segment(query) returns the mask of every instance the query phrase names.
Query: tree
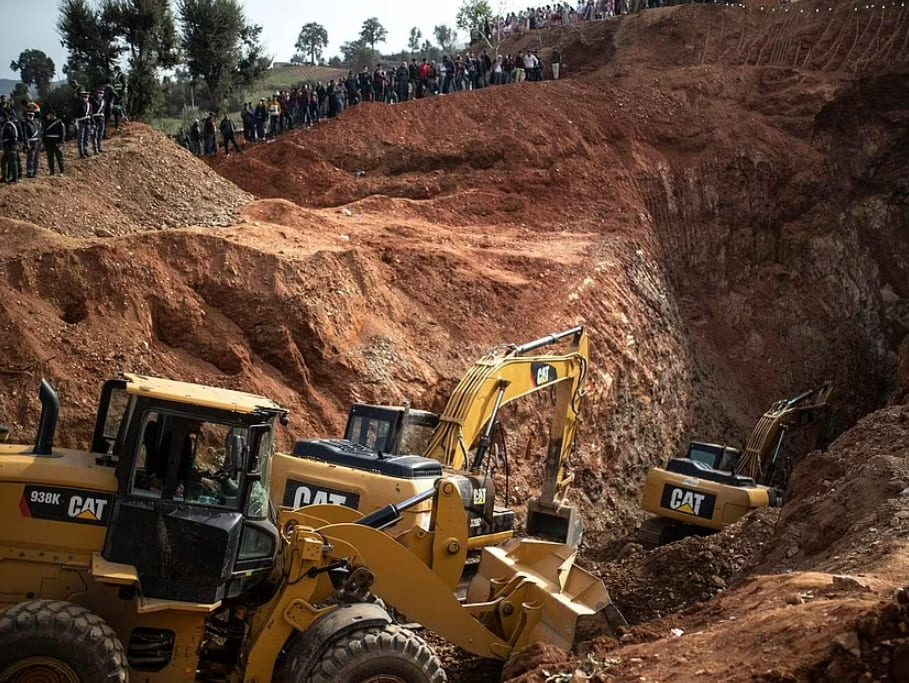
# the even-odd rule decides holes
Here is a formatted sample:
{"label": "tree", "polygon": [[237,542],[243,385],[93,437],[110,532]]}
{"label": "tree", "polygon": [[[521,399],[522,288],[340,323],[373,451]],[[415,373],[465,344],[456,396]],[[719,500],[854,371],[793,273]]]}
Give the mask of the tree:
{"label": "tree", "polygon": [[311,65],[316,65],[317,61],[321,59],[323,50],[328,44],[328,35],[326,29],[318,23],[311,22],[304,25],[301,30],[294,48],[304,54],[309,54]]}
{"label": "tree", "polygon": [[160,101],[162,94],[159,70],[173,68],[178,62],[176,27],[169,0],[106,0],[103,9],[104,19],[123,42],[122,50],[130,53],[129,95],[127,105],[132,116],[138,118],[151,113]]}
{"label": "tree", "polygon": [[423,36],[421,30],[417,27],[412,27],[410,31],[408,42],[408,47],[411,53],[412,54],[418,52],[420,47],[420,42]]}
{"label": "tree", "polygon": [[39,97],[43,97],[47,92],[55,74],[55,63],[42,50],[25,50],[20,53],[18,60],[10,62],[10,70],[19,72],[21,81],[27,86],[35,85]]}
{"label": "tree", "polygon": [[269,67],[272,60],[265,55],[260,43],[261,27],[248,23],[238,0],[178,0],[177,6],[183,33],[181,43],[189,73],[196,78],[203,78],[208,87],[215,107],[220,107],[234,90],[250,87],[261,74]]}
{"label": "tree", "polygon": [[432,61],[440,61],[443,55],[438,47],[437,47],[428,40],[424,40],[420,50],[422,57],[426,58]]}
{"label": "tree", "polygon": [[366,45],[369,45],[371,51],[375,53],[375,45],[378,43],[383,43],[387,37],[387,30],[384,28],[376,17],[372,17],[365,20],[362,26],[360,34],[360,41]]}
{"label": "tree", "polygon": [[23,82],[16,83],[10,95],[11,100],[17,103],[23,100],[31,100],[28,85]]}
{"label": "tree", "polygon": [[68,51],[68,60],[62,71],[72,79],[79,81],[86,86],[106,83],[110,76],[112,66],[119,56],[123,48],[117,43],[117,30],[104,14],[88,4],[87,0],[62,0],[60,7],[57,28],[61,38],[61,43]]}
{"label": "tree", "polygon": [[347,42],[341,45],[341,61],[351,69],[358,70],[365,65],[370,65],[374,62],[375,52],[361,39]]}
{"label": "tree", "polygon": [[464,0],[458,11],[456,19],[456,26],[468,33],[471,42],[482,39],[489,43],[489,36],[485,33],[486,23],[491,25],[494,19],[492,8],[487,0]]}
{"label": "tree", "polygon": [[446,25],[442,24],[443,25],[436,25],[433,31],[435,38],[443,52],[450,53],[454,51],[455,44],[457,39],[457,32]]}

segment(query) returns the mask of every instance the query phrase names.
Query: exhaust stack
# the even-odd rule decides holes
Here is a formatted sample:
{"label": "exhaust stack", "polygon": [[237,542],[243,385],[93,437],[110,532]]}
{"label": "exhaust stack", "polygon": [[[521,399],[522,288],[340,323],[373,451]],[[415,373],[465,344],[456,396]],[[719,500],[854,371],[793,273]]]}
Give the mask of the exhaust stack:
{"label": "exhaust stack", "polygon": [[42,404],[42,409],[34,453],[38,455],[51,455],[53,451],[53,444],[59,416],[59,399],[56,393],[47,380],[42,379],[39,397]]}

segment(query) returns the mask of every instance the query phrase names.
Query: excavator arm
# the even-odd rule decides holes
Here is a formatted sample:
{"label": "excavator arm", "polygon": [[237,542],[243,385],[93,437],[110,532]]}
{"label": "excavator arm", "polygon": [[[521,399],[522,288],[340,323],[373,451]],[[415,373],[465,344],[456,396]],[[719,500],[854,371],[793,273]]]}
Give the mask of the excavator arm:
{"label": "excavator arm", "polygon": [[[477,362],[464,376],[453,392],[423,455],[432,458],[453,469],[481,473],[488,448],[493,425],[502,406],[534,392],[553,389],[556,401],[551,423],[540,498],[530,504],[531,516],[537,513],[541,524],[536,531],[548,535],[579,540],[579,521],[564,500],[573,477],[565,471],[566,462],[574,443],[589,358],[589,344],[585,327],[580,326],[518,346],[509,345],[495,349]],[[547,353],[548,348],[566,340],[569,347]],[[544,523],[541,516],[555,512],[554,525]]]}
{"label": "excavator arm", "polygon": [[820,386],[789,399],[785,399],[775,402],[760,419],[750,435],[743,455],[736,468],[736,473],[749,476],[759,483],[770,486],[777,468],[779,458],[786,435],[798,430],[807,430],[810,441],[807,449],[814,450],[821,420],[830,410],[828,402],[832,389],[832,383],[828,381]]}

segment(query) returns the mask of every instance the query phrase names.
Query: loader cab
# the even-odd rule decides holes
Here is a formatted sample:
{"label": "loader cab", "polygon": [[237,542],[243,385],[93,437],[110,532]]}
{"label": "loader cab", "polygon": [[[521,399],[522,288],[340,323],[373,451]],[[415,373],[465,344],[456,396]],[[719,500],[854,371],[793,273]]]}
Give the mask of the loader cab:
{"label": "loader cab", "polygon": [[345,440],[361,445],[375,452],[392,455],[421,454],[426,450],[432,434],[439,422],[439,416],[431,412],[412,409],[408,406],[384,406],[356,403],[351,407],[345,431]]}
{"label": "loader cab", "polygon": [[139,577],[144,598],[211,604],[246,592],[272,571],[279,546],[277,530],[270,519],[269,480],[276,422],[285,416],[283,409],[258,396],[128,374],[125,379],[109,381],[104,387],[91,449],[100,455],[97,462],[115,467],[119,487],[103,554],[109,561],[135,566]]}

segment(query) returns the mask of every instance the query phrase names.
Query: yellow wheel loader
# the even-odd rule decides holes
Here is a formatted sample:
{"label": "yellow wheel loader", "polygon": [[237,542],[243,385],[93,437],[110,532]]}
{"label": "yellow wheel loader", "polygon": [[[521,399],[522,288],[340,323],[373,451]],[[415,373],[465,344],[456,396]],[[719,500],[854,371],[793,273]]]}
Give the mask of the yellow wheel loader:
{"label": "yellow wheel loader", "polygon": [[[355,404],[350,411],[344,439],[308,439],[299,441],[290,455],[275,456],[272,492],[274,505],[292,508],[311,503],[336,503],[367,514],[405,495],[412,496],[432,488],[442,475],[456,482],[468,514],[471,549],[496,544],[514,535],[514,512],[507,507],[510,492],[504,491],[505,507],[497,507],[493,478],[489,475],[491,444],[500,425],[497,417],[502,406],[535,392],[552,390],[555,402],[545,460],[541,495],[528,502],[527,531],[530,535],[578,546],[584,528],[575,508],[565,501],[573,477],[564,469],[574,443],[589,360],[589,340],[584,327],[576,327],[521,345],[507,344],[494,349],[472,366],[455,388],[442,415],[401,407]],[[428,523],[428,503],[407,512],[399,529]],[[504,451],[506,482],[508,477],[508,457]]]}
{"label": "yellow wheel loader", "polygon": [[[0,443],[0,682],[56,681],[69,683],[201,681],[315,683],[391,680],[415,683],[446,680],[439,660],[425,640],[393,621],[392,612],[406,615],[474,654],[501,659],[537,640],[568,648],[623,623],[601,582],[573,564],[574,552],[562,544],[514,539],[499,547],[485,548],[466,603],[460,603],[451,590],[452,577],[460,575],[469,542],[467,516],[457,482],[442,476],[429,490],[366,515],[340,505],[315,505],[277,513],[268,503],[276,424],[286,422],[286,411],[266,397],[129,374],[104,384],[89,452],[54,447],[59,401],[48,383],[41,383],[42,414],[34,445]],[[383,532],[415,506],[429,504],[428,528],[411,527],[408,547]]]}
{"label": "yellow wheel loader", "polygon": [[756,424],[748,440],[744,453],[730,446],[700,442],[690,442],[686,458],[672,458],[665,468],[653,468],[647,474],[642,495],[642,509],[655,515],[643,523],[637,533],[637,541],[649,548],[687,536],[713,533],[736,521],[752,509],[781,506],[789,472],[783,461],[784,444],[795,432],[803,432],[806,438],[805,452],[815,449],[820,430],[829,414],[828,400],[833,386],[828,383],[794,397],[775,402]]}

